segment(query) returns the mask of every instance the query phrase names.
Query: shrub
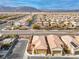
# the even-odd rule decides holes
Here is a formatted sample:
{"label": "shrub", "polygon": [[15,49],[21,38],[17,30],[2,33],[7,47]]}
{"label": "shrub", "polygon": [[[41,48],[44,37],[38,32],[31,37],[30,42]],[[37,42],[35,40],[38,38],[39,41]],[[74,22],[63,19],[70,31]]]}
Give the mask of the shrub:
{"label": "shrub", "polygon": [[36,24],[33,24],[32,27],[34,29],[40,29],[40,26]]}

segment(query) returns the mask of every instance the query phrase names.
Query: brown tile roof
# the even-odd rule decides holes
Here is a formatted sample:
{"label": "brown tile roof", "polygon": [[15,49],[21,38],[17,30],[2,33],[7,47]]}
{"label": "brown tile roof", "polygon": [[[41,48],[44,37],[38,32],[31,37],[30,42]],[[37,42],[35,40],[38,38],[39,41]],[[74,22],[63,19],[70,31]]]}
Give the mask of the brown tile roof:
{"label": "brown tile roof", "polygon": [[33,47],[36,49],[47,49],[46,40],[45,42],[45,37],[43,36],[33,36],[32,44],[36,46]]}
{"label": "brown tile roof", "polygon": [[50,48],[61,48],[62,43],[63,44],[59,38],[58,36],[54,35],[48,35],[47,38]]}

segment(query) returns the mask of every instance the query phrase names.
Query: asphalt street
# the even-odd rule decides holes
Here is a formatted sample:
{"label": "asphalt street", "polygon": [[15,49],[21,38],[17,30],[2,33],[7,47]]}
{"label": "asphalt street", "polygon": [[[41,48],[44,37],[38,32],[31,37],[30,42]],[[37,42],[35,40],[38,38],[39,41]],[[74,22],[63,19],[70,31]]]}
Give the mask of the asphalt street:
{"label": "asphalt street", "polygon": [[17,45],[16,45],[14,49],[12,54],[7,58],[9,59],[23,59],[24,54],[27,43],[27,40],[25,39],[21,40],[20,39]]}

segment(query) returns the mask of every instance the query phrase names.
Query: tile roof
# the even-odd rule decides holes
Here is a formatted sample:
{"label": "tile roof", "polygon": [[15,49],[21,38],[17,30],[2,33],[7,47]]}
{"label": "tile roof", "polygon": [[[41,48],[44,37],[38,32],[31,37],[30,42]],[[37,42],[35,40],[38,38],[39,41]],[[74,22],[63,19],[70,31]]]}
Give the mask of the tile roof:
{"label": "tile roof", "polygon": [[61,37],[64,42],[68,47],[75,48],[79,46],[78,42],[75,40],[75,38],[69,35],[64,35],[66,36],[61,36]]}
{"label": "tile roof", "polygon": [[33,47],[36,49],[47,49],[46,40],[45,42],[45,37],[43,36],[33,36],[32,44],[36,45]]}
{"label": "tile roof", "polygon": [[54,35],[48,35],[47,38],[50,48],[61,48],[62,43],[63,44],[59,38],[58,36]]}
{"label": "tile roof", "polygon": [[79,36],[74,36],[77,41],[79,42]]}

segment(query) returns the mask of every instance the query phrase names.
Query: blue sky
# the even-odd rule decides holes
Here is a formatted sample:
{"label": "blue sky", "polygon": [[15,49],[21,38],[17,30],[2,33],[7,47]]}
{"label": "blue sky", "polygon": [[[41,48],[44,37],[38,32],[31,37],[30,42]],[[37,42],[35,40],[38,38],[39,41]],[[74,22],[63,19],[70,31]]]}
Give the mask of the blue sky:
{"label": "blue sky", "polygon": [[43,9],[45,8],[46,9],[52,9],[50,8],[55,9],[79,9],[79,0],[0,0],[0,5],[7,6],[29,6]]}

